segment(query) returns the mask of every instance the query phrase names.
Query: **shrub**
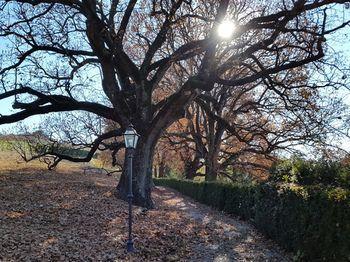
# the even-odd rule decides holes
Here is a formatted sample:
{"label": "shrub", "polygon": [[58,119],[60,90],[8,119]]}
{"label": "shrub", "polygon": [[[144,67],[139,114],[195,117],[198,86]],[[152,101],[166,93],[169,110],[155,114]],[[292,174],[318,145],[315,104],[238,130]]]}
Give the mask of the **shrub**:
{"label": "shrub", "polygon": [[296,253],[300,261],[350,261],[349,249],[350,245],[350,209],[349,190],[338,188],[327,188],[319,186],[296,187],[279,186],[269,183],[255,185],[243,186],[236,184],[223,184],[212,182],[197,182],[169,179],[155,179],[155,184],[173,188],[188,196],[192,197],[200,202],[251,221],[263,233],[274,240],[287,250]]}
{"label": "shrub", "polygon": [[294,158],[290,160],[285,160],[278,162],[271,168],[271,172],[270,181],[276,182],[291,183],[295,183],[301,185],[315,185],[320,184],[330,186],[337,186],[341,187],[350,188],[350,165],[335,161],[320,161],[304,160],[300,158]]}

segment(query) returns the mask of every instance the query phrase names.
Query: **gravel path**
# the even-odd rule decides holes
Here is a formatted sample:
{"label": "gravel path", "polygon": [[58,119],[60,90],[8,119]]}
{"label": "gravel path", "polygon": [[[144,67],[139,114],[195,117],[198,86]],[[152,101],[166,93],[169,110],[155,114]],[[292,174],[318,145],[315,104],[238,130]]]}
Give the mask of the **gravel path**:
{"label": "gravel path", "polygon": [[126,254],[125,245],[127,234],[127,204],[115,198],[113,194],[117,179],[100,174],[76,172],[72,173],[27,170],[20,171],[0,173],[0,261],[289,261],[286,255],[254,230],[250,225],[196,203],[174,191],[163,188],[155,188],[153,195],[157,209],[146,211],[138,207],[134,207],[134,221],[133,234],[136,250],[135,254]]}

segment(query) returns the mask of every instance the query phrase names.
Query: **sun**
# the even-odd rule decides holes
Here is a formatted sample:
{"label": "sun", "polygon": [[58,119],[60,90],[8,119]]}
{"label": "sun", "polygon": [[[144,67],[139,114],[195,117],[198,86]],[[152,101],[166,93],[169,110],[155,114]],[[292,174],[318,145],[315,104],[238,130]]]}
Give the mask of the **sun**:
{"label": "sun", "polygon": [[233,33],[234,33],[235,27],[234,23],[231,21],[226,20],[222,22],[221,22],[218,27],[217,30],[218,36],[224,39],[228,39],[232,37]]}

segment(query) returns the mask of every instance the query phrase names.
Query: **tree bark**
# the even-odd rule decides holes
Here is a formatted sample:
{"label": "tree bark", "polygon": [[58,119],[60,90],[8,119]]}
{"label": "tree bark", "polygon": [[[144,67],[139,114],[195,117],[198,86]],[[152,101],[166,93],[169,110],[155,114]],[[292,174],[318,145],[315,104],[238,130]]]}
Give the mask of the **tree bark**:
{"label": "tree bark", "polygon": [[218,172],[220,168],[219,159],[219,155],[221,144],[221,138],[225,129],[219,123],[215,123],[214,119],[209,119],[209,132],[208,137],[209,135],[208,152],[206,158],[206,171],[205,180],[208,181],[215,181],[217,180]]}
{"label": "tree bark", "polygon": [[[149,208],[155,207],[151,198],[151,190],[153,185],[152,180],[152,167],[154,148],[154,142],[144,138],[140,137],[137,147],[134,151],[133,162],[133,204],[144,207]],[[127,161],[124,161],[124,166],[122,174],[117,187],[116,193],[118,197],[124,200],[127,200],[128,189],[127,184],[127,174],[128,168]]]}
{"label": "tree bark", "polygon": [[161,161],[159,165],[159,178],[161,178],[165,177],[165,165],[164,161]]}
{"label": "tree bark", "polygon": [[185,168],[184,175],[186,179],[193,180],[197,173],[198,168],[199,164],[199,159],[200,158],[196,157],[194,159],[185,163]]}
{"label": "tree bark", "polygon": [[218,151],[217,149],[213,149],[214,152],[210,152],[211,151],[210,149],[206,161],[206,169],[205,180],[208,181],[214,181],[217,179],[217,175],[219,167],[218,158]]}
{"label": "tree bark", "polygon": [[157,178],[159,178],[158,165],[154,165],[153,168],[153,176]]}
{"label": "tree bark", "polygon": [[[152,121],[150,117],[150,108],[147,107],[139,110],[143,117],[143,124],[135,125],[138,126],[141,134],[134,156],[133,164],[133,183],[134,197],[133,202],[134,204],[148,208],[153,208],[154,204],[151,198],[151,190],[153,185],[152,176],[152,167],[155,145],[165,129],[178,119],[184,115],[185,109],[195,98],[198,95],[199,89],[195,87],[198,81],[193,84],[194,80],[188,80],[182,91],[174,94],[169,98],[167,103],[162,107]],[[124,167],[116,192],[118,197],[125,200],[127,199],[127,170],[126,161],[124,161]]]}

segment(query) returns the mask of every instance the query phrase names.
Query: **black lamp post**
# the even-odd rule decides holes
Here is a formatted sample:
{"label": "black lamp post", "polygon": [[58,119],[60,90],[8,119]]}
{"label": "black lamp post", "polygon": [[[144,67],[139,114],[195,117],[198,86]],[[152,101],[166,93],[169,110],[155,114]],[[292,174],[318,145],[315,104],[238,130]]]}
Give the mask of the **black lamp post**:
{"label": "black lamp post", "polygon": [[132,237],[132,201],[133,197],[132,188],[132,162],[134,150],[136,147],[139,136],[136,131],[133,127],[132,125],[129,125],[124,134],[125,145],[127,150],[126,153],[127,153],[128,165],[127,170],[128,168],[128,193],[127,198],[128,196],[129,213],[129,217],[128,221],[129,225],[129,231],[127,245],[127,252],[133,252],[134,250],[133,242]]}

